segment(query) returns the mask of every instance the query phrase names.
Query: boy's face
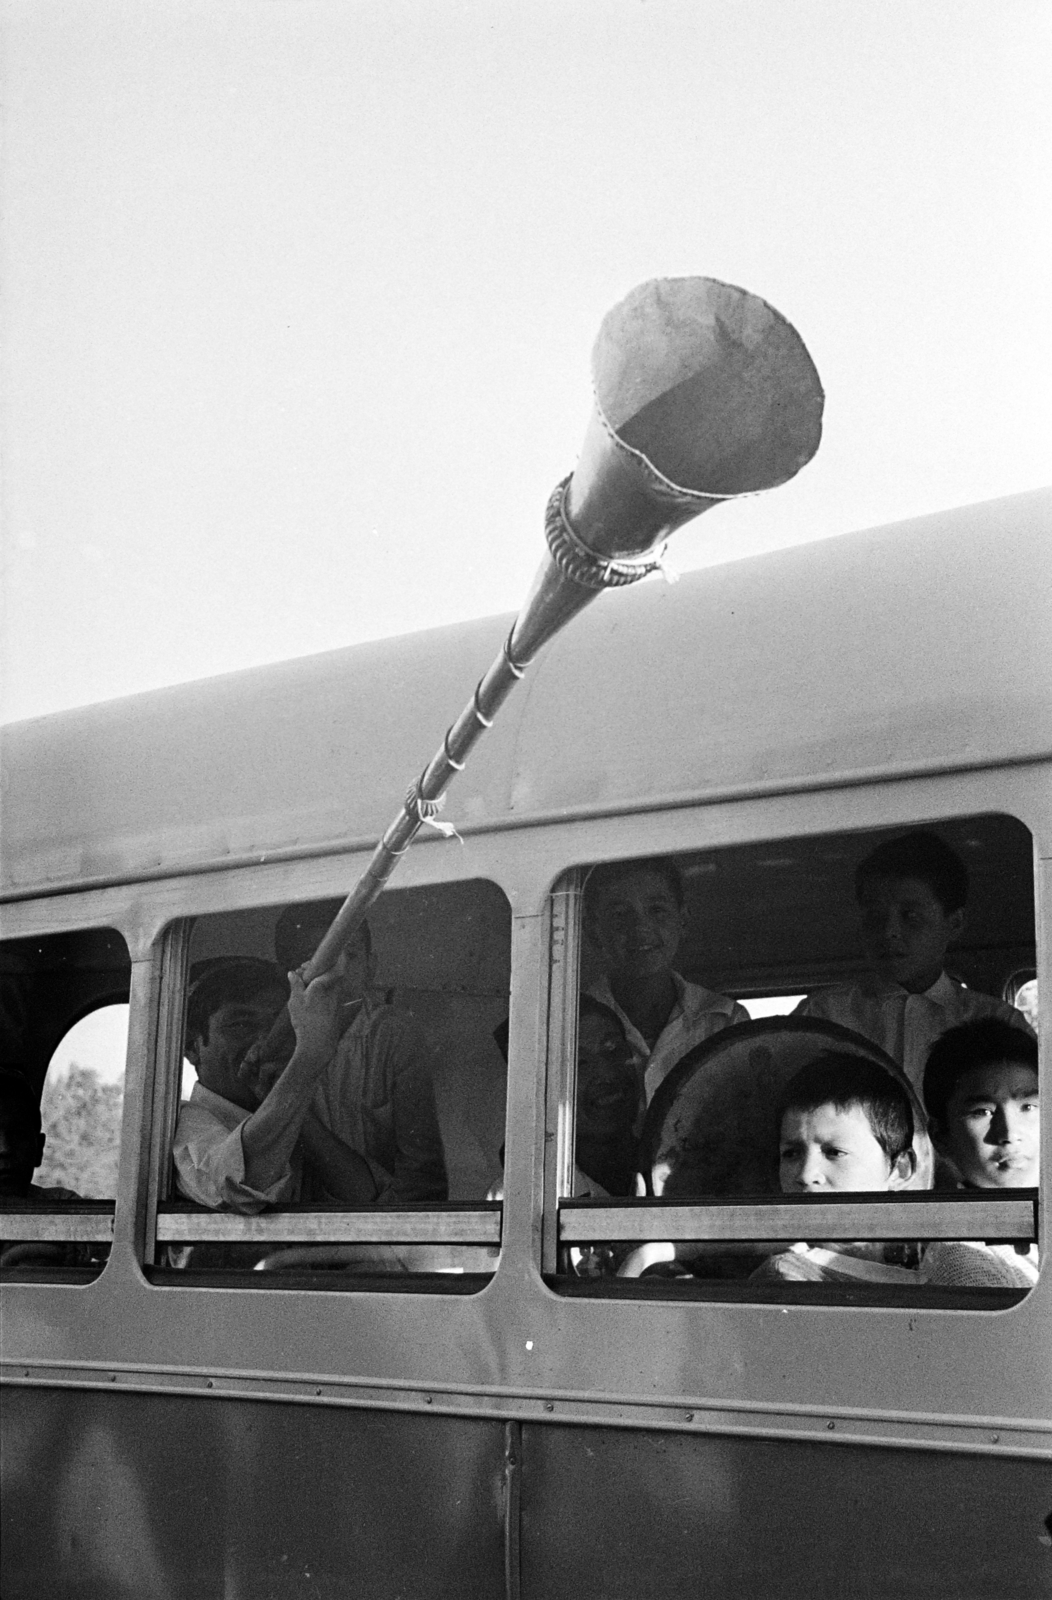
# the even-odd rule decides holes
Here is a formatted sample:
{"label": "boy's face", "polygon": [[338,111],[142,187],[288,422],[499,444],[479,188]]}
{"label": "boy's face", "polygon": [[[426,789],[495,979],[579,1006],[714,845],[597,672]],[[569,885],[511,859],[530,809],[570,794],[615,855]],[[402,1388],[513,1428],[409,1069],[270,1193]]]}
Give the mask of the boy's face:
{"label": "boy's face", "polygon": [[613,1139],[631,1131],[639,1106],[639,1086],[631,1051],[621,1029],[614,1020],[586,1012],[580,1018],[578,1034],[576,1124],[578,1137],[595,1140]]}
{"label": "boy's face", "polygon": [[962,932],[964,911],[947,912],[929,885],[923,879],[922,878],[870,879],[862,883],[859,901],[863,940],[870,959],[880,976],[917,994],[932,986],[942,971],[947,946]]}
{"label": "boy's face", "polygon": [[250,1046],[267,1033],[285,1003],[284,988],[273,987],[264,989],[247,999],[228,1002],[218,1007],[209,1017],[207,1037],[191,1040],[186,1052],[204,1086],[245,1109],[253,1110],[258,1102],[248,1093],[238,1070]]}
{"label": "boy's face", "polygon": [[1023,1063],[998,1062],[973,1070],[959,1079],[948,1102],[943,1146],[967,1184],[982,1188],[1036,1187],[1039,1167],[1039,1113],[1037,1072]]}
{"label": "boy's face", "polygon": [[0,1111],[0,1196],[10,1198],[26,1198],[33,1174],[43,1158],[44,1136],[26,1117],[15,1111]]}
{"label": "boy's face", "polygon": [[682,939],[685,917],[670,887],[658,872],[627,870],[624,876],[601,888],[591,913],[591,927],[611,971],[637,977],[653,976],[670,969]]}
{"label": "boy's face", "polygon": [[912,1162],[908,1155],[892,1163],[878,1141],[862,1106],[855,1103],[844,1108],[828,1103],[810,1110],[788,1108],[782,1118],[779,1153],[779,1182],[784,1193],[893,1190],[903,1187],[912,1172]]}

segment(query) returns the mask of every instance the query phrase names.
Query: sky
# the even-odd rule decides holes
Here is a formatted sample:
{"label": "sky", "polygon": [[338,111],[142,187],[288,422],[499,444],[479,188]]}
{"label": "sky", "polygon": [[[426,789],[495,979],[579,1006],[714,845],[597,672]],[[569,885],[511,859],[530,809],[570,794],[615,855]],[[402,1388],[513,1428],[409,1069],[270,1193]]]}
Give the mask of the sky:
{"label": "sky", "polygon": [[638,281],[698,273],[741,284],[774,303],[802,333],[827,390],[825,437],[815,460],[786,487],[712,511],[674,536],[669,558],[681,570],[1022,490],[1049,481],[1051,340],[1048,197],[1052,189],[1052,8],[1043,0],[97,0],[7,0],[3,7],[0,348],[3,578],[3,719],[28,717],[175,682],[519,607],[543,552],[543,511],[551,487],[573,467],[591,405],[588,354],[603,314]]}

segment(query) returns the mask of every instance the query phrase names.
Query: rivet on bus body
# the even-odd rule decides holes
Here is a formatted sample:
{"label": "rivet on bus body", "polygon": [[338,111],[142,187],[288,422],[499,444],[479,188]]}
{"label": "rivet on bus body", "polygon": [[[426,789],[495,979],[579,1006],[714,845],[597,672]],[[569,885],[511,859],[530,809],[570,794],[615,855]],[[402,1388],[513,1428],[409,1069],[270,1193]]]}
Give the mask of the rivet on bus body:
{"label": "rivet on bus body", "polygon": [[117,1373],[111,1373],[109,1377],[109,1381],[113,1382],[117,1382]]}
{"label": "rivet on bus body", "polygon": [[551,1402],[545,1402],[545,1410],[548,1412],[554,1412],[554,1404]]}
{"label": "rivet on bus body", "polygon": [[835,1421],[828,1421],[826,1426],[828,1431],[835,1431]]}
{"label": "rivet on bus body", "polygon": [[695,1421],[695,1413],[691,1411],[685,1412],[685,1417],[686,1421],[691,1422]]}
{"label": "rivet on bus body", "polygon": [[432,1396],[428,1395],[424,1396],[425,1403],[429,1405],[432,1404]]}
{"label": "rivet on bus body", "polygon": [[991,1436],[991,1442],[996,1444],[1000,1442],[1000,1433],[993,1433]]}
{"label": "rivet on bus body", "polygon": [[206,1385],[209,1389],[214,1388],[214,1380],[208,1379]]}
{"label": "rivet on bus body", "polygon": [[322,1395],[323,1391],[321,1387],[315,1387],[315,1394],[318,1398]]}

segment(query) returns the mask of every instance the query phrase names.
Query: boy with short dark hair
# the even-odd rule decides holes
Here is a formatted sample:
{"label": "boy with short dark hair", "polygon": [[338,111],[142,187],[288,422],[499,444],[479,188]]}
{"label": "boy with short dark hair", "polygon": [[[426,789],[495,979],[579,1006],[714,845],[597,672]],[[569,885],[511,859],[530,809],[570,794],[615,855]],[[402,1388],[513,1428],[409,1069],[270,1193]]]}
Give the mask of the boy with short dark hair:
{"label": "boy with short dark hair", "polygon": [[[881,1065],[851,1053],[830,1050],[806,1065],[789,1081],[779,1101],[779,1182],[783,1193],[895,1192],[907,1187],[917,1167],[913,1145],[915,1121],[908,1088]],[[887,1247],[878,1242],[836,1242],[823,1245],[801,1243],[769,1258],[753,1277],[815,1282],[916,1282],[916,1269],[887,1260],[890,1254],[902,1255],[901,1246]]]}
{"label": "boy with short dark hair", "polygon": [[963,930],[968,884],[965,864],[939,836],[929,830],[918,830],[881,842],[858,866],[854,880],[863,940],[873,971],[857,983],[840,985],[808,995],[796,1012],[843,1024],[877,1044],[901,1066],[919,1093],[927,1053],[935,1040],[949,1028],[982,1017],[994,1017],[1027,1033],[1024,1015],[1002,1001],[967,988],[947,974],[944,965],[947,949]]}
{"label": "boy with short dark hair", "polygon": [[[932,1047],[924,1073],[924,1096],[936,1145],[963,1188],[994,1190],[1037,1187],[1039,1172],[1038,1050],[1035,1039],[995,1018],[984,1018],[947,1031]],[[932,1243],[925,1254],[925,1273],[929,1282],[966,1286],[1030,1287],[1037,1280],[1038,1248],[968,1241]]]}

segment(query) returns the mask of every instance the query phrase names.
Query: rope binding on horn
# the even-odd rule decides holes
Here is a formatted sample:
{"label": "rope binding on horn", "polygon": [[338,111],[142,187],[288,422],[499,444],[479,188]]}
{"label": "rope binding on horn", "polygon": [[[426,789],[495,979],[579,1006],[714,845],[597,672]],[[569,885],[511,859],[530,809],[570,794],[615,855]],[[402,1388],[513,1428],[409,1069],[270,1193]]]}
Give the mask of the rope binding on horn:
{"label": "rope binding on horn", "polygon": [[620,560],[598,556],[581,541],[566,515],[565,496],[570,480],[570,475],[557,485],[550,498],[545,512],[545,534],[551,555],[559,570],[573,581],[593,590],[627,586],[657,571],[665,571],[664,557],[666,545],[662,545],[656,555],[636,561]]}

